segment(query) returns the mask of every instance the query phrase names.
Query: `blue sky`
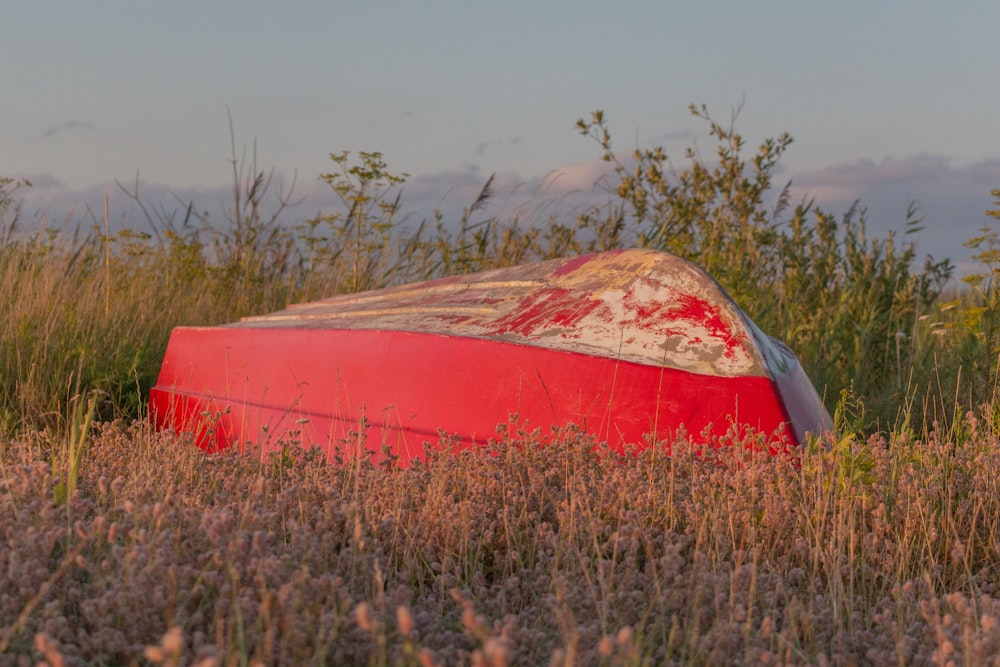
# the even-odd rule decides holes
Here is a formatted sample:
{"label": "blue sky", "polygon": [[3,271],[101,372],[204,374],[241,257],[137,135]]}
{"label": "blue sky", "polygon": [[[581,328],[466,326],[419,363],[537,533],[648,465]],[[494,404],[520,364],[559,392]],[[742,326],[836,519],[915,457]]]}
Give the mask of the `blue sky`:
{"label": "blue sky", "polygon": [[[737,126],[752,145],[786,130],[796,139],[782,164],[782,177],[836,212],[858,197],[869,206],[874,230],[899,229],[909,200],[916,200],[928,218],[920,249],[938,256],[962,254],[960,243],[984,223],[990,188],[1000,188],[1000,54],[995,47],[1000,3],[990,1],[696,2],[310,2],[101,0],[89,2],[53,1],[8,4],[0,28],[0,59],[5,63],[0,111],[0,174],[28,177],[36,186],[23,195],[25,213],[56,218],[77,201],[76,213],[119,182],[140,179],[145,196],[172,206],[178,198],[220,202],[230,177],[227,106],[233,117],[239,147],[257,146],[258,163],[289,182],[295,173],[306,216],[330,202],[316,176],[330,169],[329,153],[342,150],[382,150],[391,170],[412,174],[405,195],[412,208],[433,207],[448,197],[461,203],[494,171],[510,192],[536,192],[545,174],[564,173],[552,188],[585,188],[597,171],[598,148],[574,132],[574,121],[595,109],[605,109],[619,149],[660,143],[679,159],[686,145],[710,146],[702,124],[688,115],[688,103],[705,103],[720,121],[742,104]],[[119,198],[114,204],[120,216],[130,216],[129,201]]]}

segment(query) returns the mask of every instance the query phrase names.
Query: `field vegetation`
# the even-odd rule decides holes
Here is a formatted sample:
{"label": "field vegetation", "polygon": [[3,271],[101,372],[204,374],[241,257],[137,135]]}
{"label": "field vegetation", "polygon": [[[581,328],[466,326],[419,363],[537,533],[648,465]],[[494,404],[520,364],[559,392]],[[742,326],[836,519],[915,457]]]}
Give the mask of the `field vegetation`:
{"label": "field vegetation", "polygon": [[[733,122],[719,124],[704,107],[691,107],[713,138],[713,154],[693,148],[677,159],[657,147],[621,152],[601,111],[576,125],[611,168],[602,204],[528,220],[491,217],[492,177],[459,219],[411,220],[403,196],[406,175],[393,173],[380,153],[333,153],[331,173],[320,175],[344,204],[340,211],[297,222],[282,214],[293,193],[274,191],[268,174],[232,151],[233,197],[225,220],[209,220],[190,207],[170,214],[133,199],[146,218],[113,234],[107,218],[60,231],[25,222],[17,201],[25,181],[0,181],[0,664],[412,664],[1000,664],[1000,447],[1000,402],[996,397],[1000,318],[1000,210],[986,211],[982,233],[968,241],[978,268],[959,278],[949,260],[919,256],[919,208],[903,210],[898,233],[873,237],[862,204],[837,214],[791,199],[787,184],[775,182],[779,161],[793,140],[784,134],[749,148]],[[796,462],[758,454],[758,441],[738,439],[710,459],[693,455],[698,437],[619,458],[579,431],[527,432],[500,426],[489,450],[437,456],[406,471],[364,462],[332,467],[309,451],[289,450],[270,456],[204,455],[177,436],[150,431],[144,406],[173,326],[227,322],[298,301],[564,255],[637,245],[674,252],[706,267],[762,329],[791,345],[836,417],[837,432],[804,448]]]}

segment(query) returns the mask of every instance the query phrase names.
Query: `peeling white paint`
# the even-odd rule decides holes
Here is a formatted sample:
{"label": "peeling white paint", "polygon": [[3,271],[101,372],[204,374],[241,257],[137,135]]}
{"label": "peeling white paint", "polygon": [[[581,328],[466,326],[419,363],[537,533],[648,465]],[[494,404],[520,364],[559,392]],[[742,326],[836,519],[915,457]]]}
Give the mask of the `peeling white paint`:
{"label": "peeling white paint", "polygon": [[670,254],[646,250],[626,250],[494,270],[476,274],[294,305],[278,313],[246,318],[232,327],[296,327],[409,331],[497,340],[574,353],[581,353],[703,374],[722,376],[773,376],[786,353],[756,328],[715,281],[697,266]]}

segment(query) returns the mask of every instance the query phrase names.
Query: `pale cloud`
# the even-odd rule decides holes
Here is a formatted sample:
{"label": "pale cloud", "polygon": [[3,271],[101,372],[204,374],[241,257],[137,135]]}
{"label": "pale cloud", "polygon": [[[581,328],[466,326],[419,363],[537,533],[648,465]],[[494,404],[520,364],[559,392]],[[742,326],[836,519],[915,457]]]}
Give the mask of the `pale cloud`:
{"label": "pale cloud", "polygon": [[34,139],[39,141],[51,138],[57,135],[73,131],[89,130],[94,128],[94,124],[90,121],[78,120],[71,120],[66,122],[51,126]]}
{"label": "pale cloud", "polygon": [[610,162],[597,158],[589,160],[561,166],[553,170],[544,177],[548,185],[548,189],[555,193],[588,192],[593,190],[603,182],[608,180],[614,174],[614,165]]}
{"label": "pale cloud", "polygon": [[41,173],[39,174],[29,174],[19,175],[17,180],[23,180],[31,183],[32,190],[57,189],[65,187],[65,183],[49,173]]}
{"label": "pale cloud", "polygon": [[946,156],[921,154],[899,158],[888,157],[880,161],[858,160],[792,176],[795,197],[810,199],[819,207],[833,213],[843,212],[856,200],[867,210],[869,231],[880,237],[891,230],[903,232],[907,207],[912,201],[923,217],[924,230],[917,236],[918,250],[938,258],[949,257],[956,262],[963,262],[971,253],[961,245],[988,222],[983,212],[991,205],[990,190],[1000,186],[1000,159],[985,160],[957,167]]}
{"label": "pale cloud", "polygon": [[797,185],[810,192],[821,189],[835,191],[852,192],[868,189],[902,186],[926,188],[977,188],[992,182],[1000,186],[1000,159],[982,161],[958,168],[953,167],[949,158],[938,155],[921,154],[902,158],[887,157],[879,162],[867,159],[829,166],[819,170],[798,175],[795,179]]}
{"label": "pale cloud", "polygon": [[678,130],[657,134],[651,137],[645,143],[652,146],[665,146],[672,150],[675,145],[687,147],[693,147],[697,145],[698,139],[706,138],[710,135],[704,132],[696,132],[692,130]]}

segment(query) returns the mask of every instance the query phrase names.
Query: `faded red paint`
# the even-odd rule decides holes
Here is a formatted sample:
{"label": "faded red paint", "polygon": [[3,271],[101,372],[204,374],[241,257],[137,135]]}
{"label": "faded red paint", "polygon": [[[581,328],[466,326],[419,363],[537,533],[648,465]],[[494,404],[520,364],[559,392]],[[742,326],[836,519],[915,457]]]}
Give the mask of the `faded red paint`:
{"label": "faded red paint", "polygon": [[708,329],[712,337],[725,345],[724,355],[731,359],[743,346],[747,339],[743,333],[734,333],[723,316],[721,308],[691,294],[676,294],[671,301],[645,301],[636,298],[633,292],[629,290],[622,299],[627,309],[636,315],[628,323],[643,328],[651,328],[657,324],[661,325],[657,329],[661,334],[686,338],[691,343],[702,343],[700,336],[692,335],[690,328],[668,325],[679,322],[687,323],[694,327]]}
{"label": "faded red paint", "polygon": [[593,298],[590,293],[580,294],[564,288],[546,288],[529,295],[521,300],[516,309],[508,315],[496,321],[495,330],[498,334],[511,333],[529,336],[540,330],[551,328],[569,328],[575,326],[582,319],[603,305],[601,301]]}
{"label": "faded red paint", "polygon": [[[593,255],[585,255],[578,257],[569,259],[561,266],[552,272],[553,278],[561,277],[571,273],[584,266],[591,261],[594,257]],[[622,251],[608,251],[603,256],[612,256],[620,253]]]}
{"label": "faded red paint", "polygon": [[732,358],[738,349],[742,347],[746,340],[744,333],[734,334],[729,325],[721,315],[721,309],[696,296],[688,294],[678,295],[677,301],[678,305],[671,314],[693,323],[697,323],[709,329],[714,337],[722,341],[726,347],[725,356]]}

